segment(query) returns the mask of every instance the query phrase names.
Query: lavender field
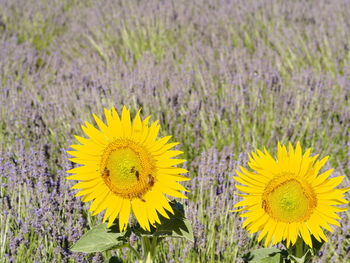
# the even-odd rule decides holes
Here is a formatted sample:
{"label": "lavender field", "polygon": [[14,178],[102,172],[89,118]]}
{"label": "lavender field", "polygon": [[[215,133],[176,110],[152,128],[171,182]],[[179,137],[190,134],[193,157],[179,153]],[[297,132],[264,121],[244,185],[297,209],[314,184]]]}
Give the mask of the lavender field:
{"label": "lavender field", "polygon": [[[66,151],[73,142],[75,134],[84,136],[80,126],[86,120],[93,123],[92,113],[102,116],[104,108],[128,106],[134,115],[141,106],[143,116],[152,115],[152,120],[159,120],[162,127],[161,136],[173,135],[172,141],[180,141],[191,180],[184,184],[190,191],[188,200],[183,201],[186,215],[192,223],[195,237],[195,243],[180,239],[166,239],[158,253],[157,262],[243,262],[242,256],[250,250],[262,246],[242,228],[242,220],[237,213],[230,212],[239,198],[232,177],[239,165],[246,164],[248,153],[257,147],[275,149],[278,141],[284,143],[300,141],[304,148],[311,147],[322,156],[331,155],[327,168],[335,167],[334,175],[347,175],[342,187],[350,185],[350,0],[317,1],[193,0],[105,1],[51,0],[0,0],[0,262],[104,262],[105,254],[72,253],[68,248],[103,217],[90,215],[87,206],[69,188],[75,183],[65,179],[67,170],[75,166],[69,161]],[[326,234],[329,238],[314,262],[350,262],[350,211],[341,213],[341,226]],[[121,252],[112,252],[124,262],[136,262],[133,255],[126,249]],[[138,241],[135,236],[134,241],[137,248]]]}

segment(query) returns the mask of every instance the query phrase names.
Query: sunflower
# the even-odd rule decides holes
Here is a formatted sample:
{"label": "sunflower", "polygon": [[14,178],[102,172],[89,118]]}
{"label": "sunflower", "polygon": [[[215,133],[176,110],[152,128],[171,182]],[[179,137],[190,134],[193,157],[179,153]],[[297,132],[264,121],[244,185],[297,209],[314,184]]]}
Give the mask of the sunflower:
{"label": "sunflower", "polygon": [[288,151],[284,145],[278,144],[277,160],[273,158],[265,148],[263,152],[258,150],[250,155],[248,164],[253,172],[241,167],[234,179],[244,185],[236,185],[237,189],[246,194],[242,194],[243,200],[237,203],[234,207],[243,207],[235,211],[246,211],[240,216],[246,218],[242,226],[252,233],[261,231],[258,237],[258,243],[265,237],[264,245],[268,246],[272,241],[274,245],[281,241],[286,241],[286,246],[294,245],[299,235],[308,246],[312,247],[311,234],[320,242],[328,240],[322,229],[333,231],[330,225],[340,226],[339,221],[340,217],[335,213],[347,210],[336,206],[349,203],[344,199],[344,193],[350,188],[334,189],[341,183],[345,176],[329,178],[334,169],[331,169],[319,174],[320,170],[328,160],[328,156],[318,161],[318,155],[310,156],[311,148],[303,154],[299,141],[294,149],[290,143]]}
{"label": "sunflower", "polygon": [[88,138],[75,136],[79,144],[69,146],[75,150],[67,152],[74,157],[69,160],[81,165],[66,172],[73,174],[66,179],[79,180],[72,188],[81,190],[75,196],[83,196],[81,201],[88,202],[92,200],[90,210],[94,216],[105,210],[103,222],[108,219],[108,228],[118,216],[120,231],[126,230],[131,210],[143,229],[150,231],[150,225],[160,224],[158,213],[164,217],[169,218],[168,212],[174,213],[172,208],[164,194],[181,198],[188,198],[179,191],[188,191],[177,182],[190,180],[181,174],[188,171],[174,166],[182,163],[186,160],[172,158],[184,152],[176,150],[170,150],[179,143],[168,143],[170,136],[157,139],[160,128],[157,120],[149,125],[150,116],[141,121],[139,110],[132,122],[130,118],[130,111],[124,106],[120,117],[114,107],[110,110],[104,109],[106,124],[99,118],[93,114],[99,129],[87,122],[81,127]]}

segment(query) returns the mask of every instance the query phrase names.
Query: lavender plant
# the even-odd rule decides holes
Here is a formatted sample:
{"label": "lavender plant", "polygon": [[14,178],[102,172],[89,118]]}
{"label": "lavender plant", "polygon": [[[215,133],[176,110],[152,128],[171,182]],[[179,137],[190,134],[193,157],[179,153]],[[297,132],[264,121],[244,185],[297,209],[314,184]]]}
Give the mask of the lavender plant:
{"label": "lavender plant", "polygon": [[[132,109],[143,108],[144,115],[153,114],[152,119],[159,119],[162,126],[161,136],[176,133],[176,139],[181,142],[192,180],[189,184],[191,202],[184,205],[194,227],[195,241],[193,246],[176,239],[161,246],[157,261],[190,262],[240,262],[246,251],[260,246],[255,239],[248,238],[242,229],[240,218],[227,212],[235,204],[234,182],[229,179],[239,163],[247,160],[244,153],[263,146],[274,147],[279,140],[283,143],[301,141],[302,145],[320,150],[322,155],[331,155],[330,165],[337,168],[335,172],[349,179],[350,165],[350,72],[349,31],[350,2],[344,0],[308,2],[302,1],[205,1],[201,0],[187,1],[111,1],[94,1],[0,0],[0,151],[1,155],[0,222],[0,262],[102,262],[107,255],[90,255],[72,254],[69,248],[86,230],[103,219],[91,217],[84,206],[67,191],[72,186],[64,181],[65,171],[73,167],[65,154],[73,134],[83,135],[78,127],[85,120],[92,121],[91,114],[105,107],[127,105]],[[342,215],[341,226],[328,236],[334,241],[325,244],[316,262],[347,262],[349,258],[350,239],[348,235],[350,213]],[[136,260],[129,252],[112,253],[128,262]],[[139,251],[138,241],[135,237],[135,247]]]}

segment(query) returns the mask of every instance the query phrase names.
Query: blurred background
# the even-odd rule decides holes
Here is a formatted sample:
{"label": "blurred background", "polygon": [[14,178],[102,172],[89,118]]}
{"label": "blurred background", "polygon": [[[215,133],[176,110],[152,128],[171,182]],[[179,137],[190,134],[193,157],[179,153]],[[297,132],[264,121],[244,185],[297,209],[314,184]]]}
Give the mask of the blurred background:
{"label": "blurred background", "polygon": [[[349,185],[350,157],[350,1],[342,0],[297,1],[207,0],[92,1],[64,0],[0,0],[0,262],[104,262],[103,254],[89,255],[69,252],[69,247],[88,229],[101,220],[101,216],[91,217],[85,204],[73,196],[74,191],[68,189],[75,183],[65,180],[65,171],[73,167],[65,152],[74,141],[74,135],[83,135],[80,125],[86,120],[93,123],[92,112],[102,117],[103,107],[116,107],[119,112],[123,105],[130,107],[133,114],[141,107],[143,117],[150,115],[161,123],[161,136],[173,135],[173,141],[180,141],[191,179],[186,185],[191,190],[188,200],[184,201],[187,216],[194,226],[195,243],[177,239],[167,239],[159,251],[157,262],[243,262],[242,256],[253,248],[260,247],[255,236],[250,236],[241,227],[242,221],[236,213],[229,212],[238,199],[232,177],[239,165],[246,165],[247,153],[265,146],[274,152],[278,141],[284,143],[300,141],[304,149],[310,147],[322,156],[331,155],[327,168],[335,167],[334,176],[348,175],[342,186]],[[328,234],[330,241],[323,248],[315,262],[348,262],[350,257],[350,212],[341,213],[341,227]],[[132,262],[136,260],[128,250],[116,253],[121,262]],[[136,237],[133,244],[140,250]]]}

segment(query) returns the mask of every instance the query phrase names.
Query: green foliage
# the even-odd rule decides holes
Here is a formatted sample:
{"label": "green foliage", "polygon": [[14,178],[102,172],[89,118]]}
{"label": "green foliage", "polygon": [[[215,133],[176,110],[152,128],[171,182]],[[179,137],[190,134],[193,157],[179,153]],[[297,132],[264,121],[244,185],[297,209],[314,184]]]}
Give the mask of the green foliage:
{"label": "green foliage", "polygon": [[287,249],[267,248],[262,248],[251,251],[244,255],[243,258],[245,262],[254,263],[306,263],[311,262],[313,258],[317,256],[320,249],[324,243],[318,242],[312,235],[313,248],[308,247],[300,237],[297,240],[295,244]]}
{"label": "green foliage", "polygon": [[143,236],[163,237],[184,238],[189,241],[194,242],[193,230],[189,220],[185,217],[183,205],[175,200],[170,202],[171,207],[173,208],[174,214],[169,213],[169,219],[166,218],[160,215],[159,216],[161,224],[157,224],[156,228],[152,228],[151,232],[148,232],[139,228],[133,229],[138,235]]}
{"label": "green foliage", "polygon": [[102,30],[96,30],[92,31],[92,36],[86,35],[86,37],[89,41],[91,45],[102,59],[107,63],[109,63],[109,59],[106,52],[108,50],[115,52],[115,54],[125,62],[132,60],[136,63],[144,54],[148,52],[153,55],[154,55],[158,62],[162,59],[166,52],[171,46],[175,45],[178,37],[174,30],[165,28],[162,24],[156,23],[155,25],[151,24],[132,26],[125,24],[121,27],[119,32],[115,35],[114,28],[108,26]]}
{"label": "green foliage", "polygon": [[[304,1],[290,1],[290,8],[277,1],[266,7],[255,4],[254,1],[237,1],[228,16],[219,6],[208,7],[205,1],[195,1],[181,5],[181,1],[174,1],[174,9],[167,6],[167,12],[154,10],[152,15],[143,13],[143,1],[18,1],[22,3],[17,5],[10,2],[0,7],[0,39],[11,43],[13,38],[16,46],[7,46],[3,50],[13,54],[0,61],[0,150],[14,152],[19,139],[23,140],[26,148],[35,145],[40,137],[48,145],[50,172],[54,173],[62,167],[61,149],[66,149],[75,134],[81,135],[80,120],[89,120],[90,113],[102,113],[102,108],[125,104],[136,110],[142,106],[143,115],[152,114],[152,120],[160,119],[162,135],[173,135],[174,140],[180,142],[191,177],[197,177],[198,169],[191,165],[205,151],[213,147],[219,151],[229,147],[235,158],[245,152],[263,146],[275,148],[277,140],[283,143],[301,141],[304,147],[312,147],[321,152],[321,156],[330,155],[331,165],[338,167],[339,174],[349,174],[348,141],[349,141],[349,125],[350,91],[337,82],[349,77],[346,69],[350,63],[348,11],[336,1],[333,14],[323,0],[319,4],[320,13],[314,11],[316,6],[304,6]],[[153,232],[161,239],[168,236],[184,238],[173,239],[176,246],[174,259],[181,256],[184,247],[193,248],[185,262],[234,262],[248,250],[259,246],[254,238],[243,248],[238,246],[234,236],[236,217],[227,212],[209,218],[207,207],[215,207],[214,190],[197,189],[190,194],[189,201],[199,204],[197,219],[203,224],[206,232],[205,248],[187,244],[194,237],[187,219],[174,217],[168,228],[166,222]],[[42,262],[52,262],[58,244],[50,239],[50,234],[42,236],[31,230],[23,238],[30,241],[29,248],[23,244],[17,252],[17,262],[30,262],[26,254],[30,253]],[[19,227],[14,218],[0,214],[0,256],[3,257],[9,246],[9,237],[6,234],[10,228],[14,235],[19,235]],[[26,208],[31,198],[24,186],[19,192],[6,193],[0,188],[0,198],[8,194],[12,202],[19,205],[18,218],[26,219],[29,216]],[[327,246],[327,261],[333,256],[340,261],[339,246],[330,242]],[[90,228],[100,221],[87,212],[84,215]],[[298,8],[315,7],[308,13],[297,13]],[[230,248],[218,255],[216,250],[230,244]],[[169,253],[167,245],[160,245],[162,255]],[[148,1],[156,7],[167,1]],[[132,262],[133,256],[124,255],[125,262]],[[226,181],[233,180],[228,175],[234,171],[227,171]],[[32,56],[35,57],[34,65],[28,65]],[[74,214],[75,221],[82,215]],[[349,244],[347,239],[343,252]],[[117,257],[111,257],[111,260],[119,260]],[[31,109],[35,113],[27,115]]]}
{"label": "green foliage", "polygon": [[254,263],[283,263],[283,258],[282,253],[284,252],[279,249],[275,248],[260,248],[262,249],[257,249],[250,252],[243,257],[245,261],[245,262]]}
{"label": "green foliage", "polygon": [[20,44],[25,43],[29,43],[38,51],[46,51],[51,44],[61,35],[65,32],[66,28],[64,25],[57,24],[54,20],[55,17],[47,17],[45,14],[38,12],[30,16],[25,13],[21,13],[17,8],[12,8],[10,14],[6,13],[2,14],[4,17],[4,22],[3,22],[6,26],[6,33],[17,36],[17,43]]}
{"label": "green foliage", "polygon": [[[114,223],[109,229],[106,222],[93,227],[82,236],[70,249],[73,252],[93,253],[96,252],[106,252],[110,250],[121,249],[126,247],[136,254],[136,255],[140,260],[140,256],[136,249],[133,248],[129,239],[132,233],[136,234],[142,241],[145,254],[144,259],[148,258],[151,255],[153,259],[156,255],[156,247],[160,242],[160,241],[166,237],[179,238],[183,238],[193,242],[194,239],[192,227],[189,221],[185,218],[183,205],[173,200],[170,204],[175,214],[169,214],[169,218],[167,218],[160,216],[161,223],[152,228],[150,232],[143,230],[138,223],[133,226],[128,226],[126,231],[120,233],[118,223]],[[120,260],[116,257],[112,256],[109,261],[114,262]]]}
{"label": "green foliage", "polygon": [[117,248],[122,246],[126,239],[130,236],[130,232],[119,232],[119,225],[112,225],[111,228],[107,228],[107,223],[103,223],[94,227],[84,234],[70,249],[71,251],[76,252],[82,252],[86,253],[101,252]]}
{"label": "green foliage", "polygon": [[312,235],[311,234],[313,248],[311,248],[307,245],[304,242],[299,236],[295,244],[287,249],[288,254],[288,258],[291,262],[300,263],[305,263],[312,262],[312,259],[317,256],[321,248],[324,244],[324,242],[320,242]]}

